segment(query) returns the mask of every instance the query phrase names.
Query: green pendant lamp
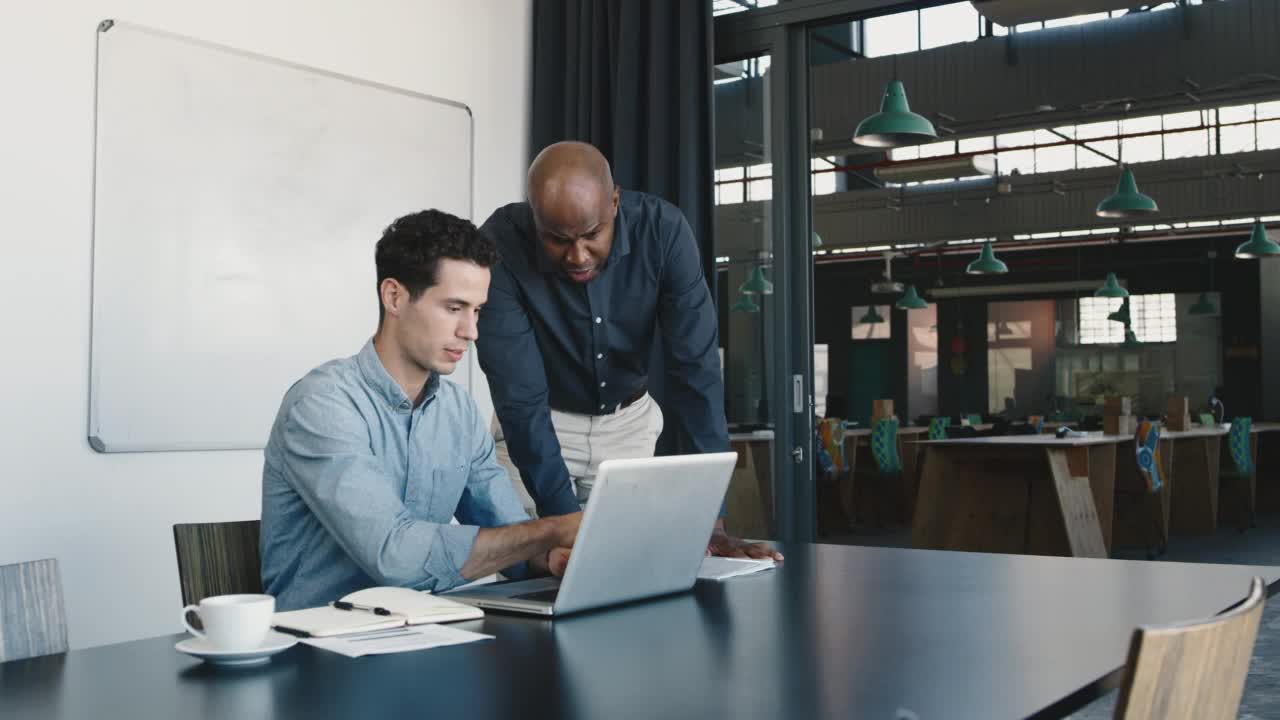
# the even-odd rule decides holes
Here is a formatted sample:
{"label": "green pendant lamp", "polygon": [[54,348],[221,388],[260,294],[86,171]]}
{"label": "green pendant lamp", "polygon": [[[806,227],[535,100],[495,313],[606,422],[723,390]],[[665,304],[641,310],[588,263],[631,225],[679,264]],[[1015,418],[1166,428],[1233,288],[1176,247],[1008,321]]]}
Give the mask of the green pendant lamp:
{"label": "green pendant lamp", "polygon": [[992,245],[989,241],[983,245],[979,258],[967,265],[966,270],[966,274],[1004,274],[1008,272],[1008,268],[1007,264],[995,257]]}
{"label": "green pendant lamp", "polygon": [[918,114],[911,112],[902,81],[894,80],[886,88],[880,112],[866,118],[856,127],[853,143],[869,147],[892,148],[937,140],[937,132],[929,120]]}
{"label": "green pendant lamp", "polygon": [[1126,297],[1118,309],[1108,315],[1108,320],[1123,323],[1127,329],[1131,321],[1129,299]]}
{"label": "green pendant lamp", "polygon": [[1129,297],[1129,292],[1118,283],[1118,280],[1114,272],[1110,272],[1106,277],[1104,284],[1093,293],[1094,297],[1119,298],[1125,298]]}
{"label": "green pendant lamp", "polygon": [[1215,315],[1217,312],[1217,308],[1208,297],[1208,293],[1202,292],[1195,303],[1188,309],[1188,313],[1192,315]]}
{"label": "green pendant lamp", "polygon": [[742,293],[734,304],[730,308],[730,312],[751,313],[759,313],[761,309],[759,305],[754,302],[750,295]]}
{"label": "green pendant lamp", "polygon": [[906,310],[926,309],[928,304],[924,299],[919,296],[914,285],[909,285],[906,289],[900,299],[896,302],[895,307],[899,309]]}
{"label": "green pendant lamp", "polygon": [[859,324],[879,324],[885,322],[884,318],[878,314],[874,305],[871,305],[865,314],[859,320]]}
{"label": "green pendant lamp", "polygon": [[1096,208],[1096,216],[1106,218],[1130,218],[1148,216],[1158,212],[1158,206],[1154,200],[1138,191],[1135,178],[1133,172],[1126,167],[1122,172],[1115,192],[1102,200]]}
{"label": "green pendant lamp", "polygon": [[1124,347],[1135,347],[1141,345],[1141,344],[1136,337],[1136,335],[1130,326],[1126,324],[1125,331],[1125,336],[1122,345]]}
{"label": "green pendant lamp", "polygon": [[761,266],[756,266],[751,272],[747,280],[739,287],[739,292],[748,295],[769,295],[773,294],[773,283],[767,279]]}
{"label": "green pendant lamp", "polygon": [[812,244],[812,248],[816,249],[823,247],[823,241],[820,235],[815,232],[811,233]]}
{"label": "green pendant lamp", "polygon": [[1250,240],[1237,247],[1234,254],[1237,259],[1248,259],[1272,257],[1280,254],[1280,245],[1269,238],[1265,228],[1260,220],[1254,224]]}

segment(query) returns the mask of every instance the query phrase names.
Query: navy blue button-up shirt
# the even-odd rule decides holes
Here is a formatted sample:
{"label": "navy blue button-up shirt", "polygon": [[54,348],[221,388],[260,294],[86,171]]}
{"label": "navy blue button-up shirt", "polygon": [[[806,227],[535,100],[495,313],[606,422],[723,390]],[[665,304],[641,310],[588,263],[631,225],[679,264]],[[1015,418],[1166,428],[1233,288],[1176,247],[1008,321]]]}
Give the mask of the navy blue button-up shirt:
{"label": "navy blue button-up shirt", "polygon": [[488,301],[480,315],[478,348],[481,367],[488,379],[509,452],[541,515],[566,514],[579,508],[550,418],[550,409],[588,415],[608,414],[646,385],[652,346],[660,327],[665,347],[667,425],[682,429],[698,452],[720,452],[729,447],[719,360],[717,318],[691,229],[679,208],[655,196],[624,190],[621,194],[610,254],[600,274],[584,285],[565,278],[540,247],[529,203],[515,203],[497,209],[481,229],[498,244],[503,260],[493,271]]}

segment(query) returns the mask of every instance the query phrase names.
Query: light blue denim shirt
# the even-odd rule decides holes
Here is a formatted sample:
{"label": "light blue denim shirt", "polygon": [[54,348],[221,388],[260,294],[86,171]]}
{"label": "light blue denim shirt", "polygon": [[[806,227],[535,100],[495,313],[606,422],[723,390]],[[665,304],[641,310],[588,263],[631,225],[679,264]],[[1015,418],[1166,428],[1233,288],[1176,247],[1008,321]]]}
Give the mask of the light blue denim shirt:
{"label": "light blue denim shirt", "polygon": [[[499,526],[529,520],[518,501],[507,472],[495,462],[494,442],[468,393],[433,373],[426,387],[424,401],[417,408],[385,370],[370,340],[356,356],[327,362],[295,383],[284,397],[265,450],[260,548],[264,591],[275,596],[279,611],[322,605],[366,586],[391,585],[438,592],[467,582],[460,574],[480,527]],[[504,572],[518,576],[526,572],[523,563]],[[454,515],[462,525],[449,524]]]}

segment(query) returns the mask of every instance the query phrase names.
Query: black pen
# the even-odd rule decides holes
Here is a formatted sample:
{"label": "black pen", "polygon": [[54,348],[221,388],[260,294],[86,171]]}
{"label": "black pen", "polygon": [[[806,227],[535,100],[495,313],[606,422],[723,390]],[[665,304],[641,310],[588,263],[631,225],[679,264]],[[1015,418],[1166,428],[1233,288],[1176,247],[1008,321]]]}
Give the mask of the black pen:
{"label": "black pen", "polygon": [[358,610],[370,611],[379,616],[388,616],[392,614],[391,610],[381,607],[365,606],[339,600],[341,601],[334,601],[332,604],[336,609],[349,611]]}

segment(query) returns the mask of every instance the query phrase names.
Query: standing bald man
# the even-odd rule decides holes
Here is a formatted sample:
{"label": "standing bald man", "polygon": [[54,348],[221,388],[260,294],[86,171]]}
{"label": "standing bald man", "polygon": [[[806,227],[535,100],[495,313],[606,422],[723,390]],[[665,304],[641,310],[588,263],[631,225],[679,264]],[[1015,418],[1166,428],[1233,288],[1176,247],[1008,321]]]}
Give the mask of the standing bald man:
{"label": "standing bald man", "polygon": [[[678,208],[655,196],[618,189],[604,155],[588,143],[564,142],[546,147],[528,170],[528,201],[499,208],[481,228],[498,244],[503,261],[494,271],[488,301],[480,317],[478,347],[481,366],[488,379],[509,455],[542,516],[573,513],[587,502],[601,460],[652,456],[664,422],[662,412],[647,391],[650,354],[660,326],[666,350],[666,385],[673,417],[700,452],[721,452],[729,448],[718,353],[717,320],[691,228]],[[766,545],[745,543],[727,535],[720,519],[707,547],[713,555],[782,558]]]}

